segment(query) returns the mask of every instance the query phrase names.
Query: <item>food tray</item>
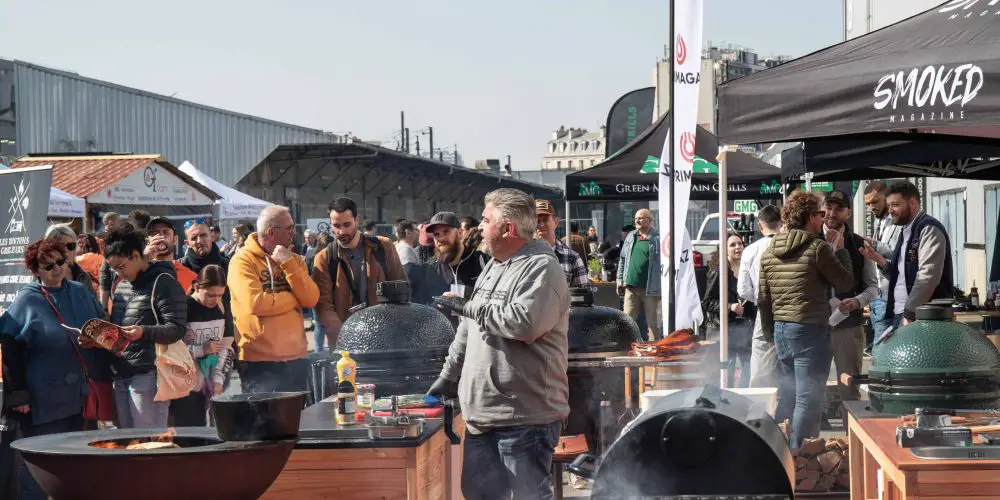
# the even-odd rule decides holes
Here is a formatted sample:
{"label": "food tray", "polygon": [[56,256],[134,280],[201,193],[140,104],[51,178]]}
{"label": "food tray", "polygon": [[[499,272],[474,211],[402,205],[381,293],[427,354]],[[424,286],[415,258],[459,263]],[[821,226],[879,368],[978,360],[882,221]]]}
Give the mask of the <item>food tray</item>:
{"label": "food tray", "polygon": [[410,424],[404,425],[387,426],[370,424],[367,426],[370,439],[413,439],[418,437],[423,433],[424,421],[415,419]]}
{"label": "food tray", "polygon": [[606,367],[637,367],[654,366],[658,363],[658,358],[651,356],[616,356],[605,358],[602,363]]}

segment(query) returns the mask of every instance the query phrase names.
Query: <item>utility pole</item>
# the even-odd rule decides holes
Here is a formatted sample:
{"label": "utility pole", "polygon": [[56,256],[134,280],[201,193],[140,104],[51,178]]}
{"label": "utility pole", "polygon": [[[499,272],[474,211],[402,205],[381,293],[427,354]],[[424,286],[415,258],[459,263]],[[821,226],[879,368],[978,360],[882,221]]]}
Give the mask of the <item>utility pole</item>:
{"label": "utility pole", "polygon": [[403,146],[405,138],[405,115],[404,111],[400,111],[400,139],[399,146],[398,150],[402,152],[406,149]]}
{"label": "utility pole", "polygon": [[457,144],[454,144],[454,151],[453,164],[458,167],[458,153]]}
{"label": "utility pole", "polygon": [[434,146],[434,142],[433,127],[429,126],[428,128],[429,140],[429,145],[428,149],[430,158],[433,159]]}
{"label": "utility pole", "polygon": [[443,151],[439,149],[438,151],[439,161],[439,162],[443,162]]}
{"label": "utility pole", "polygon": [[410,133],[409,128],[404,128],[404,143],[405,145],[404,152],[408,154],[410,151]]}
{"label": "utility pole", "polygon": [[420,135],[416,136],[416,154],[419,158],[420,154]]}

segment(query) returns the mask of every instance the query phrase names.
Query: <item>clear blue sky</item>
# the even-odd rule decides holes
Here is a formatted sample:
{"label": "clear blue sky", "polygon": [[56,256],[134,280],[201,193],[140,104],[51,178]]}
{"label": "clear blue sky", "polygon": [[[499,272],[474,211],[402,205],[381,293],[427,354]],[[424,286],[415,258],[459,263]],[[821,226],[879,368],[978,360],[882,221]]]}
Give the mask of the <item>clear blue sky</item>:
{"label": "clear blue sky", "polygon": [[[0,23],[3,33],[0,57],[13,58],[240,112],[336,132],[351,132],[366,139],[388,139],[399,127],[399,110],[405,110],[411,130],[434,125],[436,145],[456,144],[470,167],[474,160],[511,154],[515,169],[537,168],[549,132],[561,125],[595,129],[604,122],[609,106],[624,92],[651,84],[655,59],[663,54],[668,30],[667,0],[508,0],[356,1],[174,0],[167,2],[36,0],[0,2]],[[781,54],[799,56],[842,40],[842,0],[705,0],[705,40],[754,48],[763,56]]]}

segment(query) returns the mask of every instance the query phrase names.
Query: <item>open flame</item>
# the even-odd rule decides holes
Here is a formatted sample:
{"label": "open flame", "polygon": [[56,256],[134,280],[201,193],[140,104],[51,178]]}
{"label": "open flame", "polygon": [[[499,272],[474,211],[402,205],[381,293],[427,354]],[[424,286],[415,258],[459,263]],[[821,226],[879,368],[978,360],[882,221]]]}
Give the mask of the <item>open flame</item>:
{"label": "open flame", "polygon": [[[107,449],[135,449],[135,450],[164,448],[173,447],[180,447],[173,443],[173,439],[176,434],[176,429],[170,426],[165,432],[155,435],[148,439],[133,439],[125,445],[114,440],[94,442],[89,445],[92,447]],[[158,445],[152,445],[149,443],[163,443]]]}

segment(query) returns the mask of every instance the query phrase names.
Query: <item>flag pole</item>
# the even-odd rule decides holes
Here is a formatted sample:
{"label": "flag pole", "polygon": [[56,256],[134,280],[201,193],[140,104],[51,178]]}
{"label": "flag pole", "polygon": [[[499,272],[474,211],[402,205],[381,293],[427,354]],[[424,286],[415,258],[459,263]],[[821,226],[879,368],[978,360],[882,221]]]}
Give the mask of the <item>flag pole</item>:
{"label": "flag pole", "polygon": [[[720,365],[720,387],[727,388],[730,372],[728,346],[729,342],[728,301],[729,294],[728,285],[729,264],[728,259],[728,176],[727,154],[724,149],[718,156],[719,202],[719,264],[718,268],[719,284],[719,319],[720,331],[719,335]],[[740,366],[741,371],[750,368]]]}
{"label": "flag pole", "polygon": [[[660,228],[661,234],[669,234],[669,251],[668,266],[669,289],[667,293],[668,322],[664,336],[675,330],[676,316],[676,295],[675,291],[676,275],[675,256],[677,236],[675,232],[676,225],[674,221],[676,215],[674,207],[675,191],[675,178],[677,153],[675,149],[675,122],[674,91],[676,39],[675,28],[675,8],[673,0],[668,0],[670,5],[669,10],[669,34],[670,40],[668,98],[669,127],[667,140],[670,147],[669,169],[668,174],[670,176],[668,193],[669,201],[667,209],[670,228]],[[665,207],[660,207],[661,211]]]}

